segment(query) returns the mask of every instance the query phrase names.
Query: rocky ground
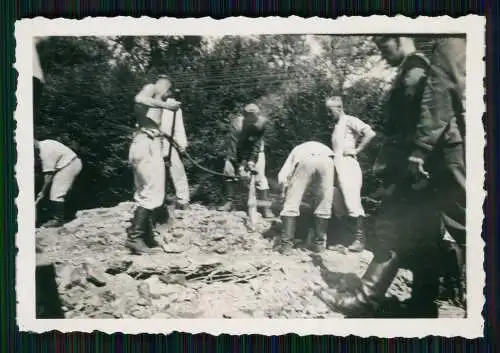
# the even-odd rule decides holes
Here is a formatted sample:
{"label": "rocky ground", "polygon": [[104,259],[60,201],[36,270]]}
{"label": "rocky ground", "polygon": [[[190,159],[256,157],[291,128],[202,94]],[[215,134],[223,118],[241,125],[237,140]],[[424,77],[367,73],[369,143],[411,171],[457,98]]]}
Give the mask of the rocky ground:
{"label": "rocky ground", "polygon": [[[323,318],[340,317],[314,295],[315,289],[351,285],[365,270],[373,255],[368,251],[358,254],[345,254],[330,250],[320,256],[314,255],[306,250],[296,250],[291,256],[282,256],[272,250],[273,240],[280,221],[258,220],[256,232],[248,232],[245,224],[246,216],[244,212],[223,213],[195,204],[185,211],[177,210],[174,230],[161,233],[163,251],[150,255],[130,255],[124,246],[125,232],[133,213],[134,203],[121,203],[117,207],[79,211],[75,219],[60,228],[51,229],[37,228],[37,242],[44,251],[37,255],[37,263],[55,262],[59,291],[67,318]],[[387,294],[398,304],[410,297],[411,272],[401,270]],[[448,303],[441,303],[440,317],[463,317],[463,310]]]}

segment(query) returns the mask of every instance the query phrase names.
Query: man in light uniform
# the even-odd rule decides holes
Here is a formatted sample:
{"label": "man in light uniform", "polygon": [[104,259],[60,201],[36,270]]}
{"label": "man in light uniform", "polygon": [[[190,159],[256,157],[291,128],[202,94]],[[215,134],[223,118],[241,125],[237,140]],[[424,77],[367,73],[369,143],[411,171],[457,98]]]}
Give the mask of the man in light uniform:
{"label": "man in light uniform", "polygon": [[[361,191],[363,178],[361,169],[356,156],[363,150],[374,137],[375,133],[370,126],[358,118],[344,113],[343,108],[342,97],[334,96],[326,99],[326,106],[335,123],[335,126],[331,137],[332,149],[335,156],[334,160],[338,189],[342,193],[342,198],[335,197],[335,201],[334,209],[337,216],[343,216],[347,213],[347,220],[350,232],[354,239],[348,250],[355,252],[363,251],[365,244],[365,239],[363,225],[363,220],[365,213],[361,201]],[[336,200],[343,200],[343,204],[339,204]]]}
{"label": "man in light uniform", "polygon": [[135,187],[134,199],[137,204],[131,226],[127,230],[127,236],[126,247],[136,254],[151,253],[158,244],[154,239],[153,230],[153,211],[162,206],[165,198],[165,168],[162,150],[162,138],[160,129],[162,109],[176,110],[180,107],[180,103],[173,99],[163,100],[171,84],[166,77],[160,77],[155,84],[146,84],[135,98],[138,130],[135,134],[129,150],[129,162],[133,168]]}
{"label": "man in light uniform", "polygon": [[[166,138],[163,139],[162,151],[165,164],[169,170],[176,194],[176,204],[179,208],[184,209],[189,205],[190,200],[188,180],[183,163],[179,154],[184,152],[188,145],[184,124],[182,110],[180,107],[176,112],[166,109],[162,112],[160,129],[162,133],[172,137],[177,144],[180,150],[178,151],[174,144],[172,147],[170,141]],[[170,92],[166,93],[168,97]]]}
{"label": "man in light uniform", "polygon": [[[460,102],[460,83],[453,76],[439,71],[437,66],[445,64],[447,60],[464,68],[464,55],[457,55],[460,50],[453,54],[438,42],[430,62],[423,54],[417,52],[412,38],[386,35],[374,38],[386,62],[399,69],[387,102],[387,113],[385,125],[386,141],[376,164],[383,177],[384,187],[387,191],[375,222],[374,233],[374,256],[361,280],[361,285],[351,291],[337,292],[329,290],[319,291],[318,296],[332,308],[351,317],[362,317],[373,316],[379,308],[400,267],[411,269],[413,273],[412,297],[407,306],[411,315],[433,318],[439,316],[436,301],[439,290],[439,264],[441,259],[439,249],[443,236],[443,219],[439,204],[448,202],[455,203],[459,198],[451,192],[464,175],[453,171],[452,166],[463,167],[463,145],[457,125],[463,111],[459,104],[454,107],[448,103],[455,94]],[[423,147],[430,153],[415,154],[416,146]],[[449,51],[445,61],[439,55],[442,50]],[[444,223],[451,236],[455,235],[444,219]],[[458,178],[454,184],[445,175]],[[419,134],[422,139],[418,143],[414,140]],[[432,140],[441,142],[433,148]],[[430,174],[424,169],[424,165],[429,168]],[[426,143],[424,136],[430,138]],[[444,128],[431,129],[440,126]]]}
{"label": "man in light uniform", "polygon": [[287,254],[292,249],[296,226],[296,220],[300,213],[300,205],[305,191],[309,184],[313,181],[315,176],[318,176],[320,196],[314,211],[315,219],[315,236],[312,242],[312,250],[319,253],[325,251],[328,222],[331,216],[333,195],[334,172],[333,151],[323,144],[315,141],[308,141],[293,148],[282,167],[278,175],[278,181],[285,189],[285,200],[283,208],[280,214],[283,222],[283,230],[280,242],[279,251],[283,254]]}
{"label": "man in light uniform", "polygon": [[[269,185],[265,173],[265,169],[266,163],[265,159],[264,138],[265,133],[269,125],[269,119],[261,114],[260,108],[255,104],[251,103],[244,107],[243,113],[235,118],[231,121],[230,130],[227,146],[227,152],[223,174],[229,177],[235,177],[238,172],[238,176],[247,169],[253,169],[257,172],[256,179],[256,187],[258,194],[258,199],[265,202],[269,200]],[[225,182],[226,199],[224,204],[217,209],[220,211],[229,211],[232,209],[235,190],[235,182],[229,178]],[[270,208],[270,204],[262,207],[263,218],[273,218],[275,217]]]}
{"label": "man in light uniform", "polygon": [[65,197],[71,189],[74,181],[81,171],[82,167],[82,163],[74,151],[60,142],[53,140],[45,140],[41,141],[35,140],[34,145],[36,154],[39,154],[44,175],[44,183],[41,190],[37,196],[37,200],[42,200],[50,185],[50,196],[51,208],[54,213],[53,218],[43,225],[43,227],[58,227],[62,225],[64,221],[65,207]]}

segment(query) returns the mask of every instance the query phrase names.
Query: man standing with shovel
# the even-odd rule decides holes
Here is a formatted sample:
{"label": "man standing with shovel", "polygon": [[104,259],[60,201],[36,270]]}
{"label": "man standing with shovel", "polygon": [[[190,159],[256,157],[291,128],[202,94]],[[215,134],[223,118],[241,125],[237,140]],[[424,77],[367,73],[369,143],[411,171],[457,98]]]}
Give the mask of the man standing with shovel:
{"label": "man standing with shovel", "polygon": [[170,83],[166,77],[160,77],[155,83],[145,85],[135,98],[137,113],[137,130],[129,150],[129,162],[133,168],[135,187],[134,199],[137,204],[131,226],[127,230],[127,236],[126,247],[136,254],[151,253],[158,244],[154,238],[153,229],[153,211],[163,205],[165,196],[165,168],[162,150],[162,134],[160,130],[161,118],[163,109],[176,110],[180,107],[180,103],[173,99],[163,100],[170,87]]}

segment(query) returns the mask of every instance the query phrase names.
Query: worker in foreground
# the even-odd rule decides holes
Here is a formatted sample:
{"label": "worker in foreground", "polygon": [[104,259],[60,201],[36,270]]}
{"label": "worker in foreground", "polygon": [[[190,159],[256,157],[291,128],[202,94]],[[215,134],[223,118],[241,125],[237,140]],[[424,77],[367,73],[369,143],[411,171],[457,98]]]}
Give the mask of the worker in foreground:
{"label": "worker in foreground", "polygon": [[129,162],[133,169],[135,188],[134,199],[137,205],[131,225],[127,230],[126,246],[134,254],[152,253],[159,244],[156,240],[153,230],[154,225],[153,212],[164,204],[165,194],[165,168],[162,149],[162,135],[160,127],[163,108],[175,111],[180,108],[180,103],[171,98],[164,101],[164,97],[168,92],[171,82],[165,77],[160,77],[155,83],[145,85],[135,98],[138,128],[135,134],[129,150]]}
{"label": "worker in foreground", "polygon": [[300,206],[304,193],[313,180],[318,180],[318,191],[319,195],[314,212],[314,236],[311,243],[311,250],[318,253],[323,252],[326,248],[328,225],[332,211],[334,172],[334,154],[332,150],[322,143],[314,141],[308,141],[293,148],[282,167],[278,175],[278,182],[285,190],[285,201],[280,215],[283,223],[283,229],[277,248],[279,252],[286,255],[293,249],[297,217],[300,216]]}
{"label": "worker in foreground", "polygon": [[261,114],[260,108],[255,104],[251,103],[244,107],[243,112],[231,121],[224,168],[223,174],[227,177],[224,182],[225,194],[225,203],[218,208],[219,211],[227,212],[233,209],[233,205],[236,189],[236,184],[234,177],[239,177],[241,173],[250,170],[255,170],[256,174],[256,180],[257,198],[265,203],[265,206],[260,207],[264,218],[273,218],[275,217],[271,210],[269,202],[269,184],[265,174],[266,163],[265,156],[265,148],[264,135],[269,126],[269,119]]}
{"label": "worker in foreground", "polygon": [[47,139],[42,141],[34,140],[35,155],[40,158],[42,169],[44,176],[44,183],[41,190],[37,196],[37,203],[46,196],[46,191],[50,188],[49,198],[50,200],[50,208],[52,212],[52,217],[49,221],[42,225],[42,227],[59,227],[64,223],[65,215],[65,205],[66,197],[71,189],[76,178],[80,173],[82,169],[82,162],[75,152],[64,144],[54,140]]}
{"label": "worker in foreground", "polygon": [[[465,67],[462,52],[465,48],[454,47],[448,40],[437,41],[431,63],[424,55],[417,52],[412,38],[387,35],[376,37],[375,42],[388,64],[399,68],[388,102],[388,114],[385,126],[388,139],[378,161],[378,170],[384,175],[384,187],[388,190],[375,225],[374,257],[361,280],[361,285],[353,290],[341,293],[329,290],[321,291],[317,294],[326,304],[350,317],[366,317],[375,315],[400,267],[410,268],[413,273],[412,297],[408,305],[408,314],[412,316],[434,318],[438,316],[436,300],[439,292],[439,272],[440,254],[438,250],[442,240],[442,203],[461,201],[456,185],[460,185],[462,174],[455,172],[451,165],[464,165],[464,159],[460,120],[463,116],[463,81],[455,74]],[[423,132],[438,144],[427,144],[425,159],[420,155],[415,155],[416,146],[423,146],[423,138],[417,145],[414,138]],[[455,176],[457,183],[450,183],[447,175]],[[444,222],[453,237],[461,232],[452,233],[452,228]],[[460,212],[452,213],[460,222]],[[447,67],[456,70],[442,70]],[[429,129],[440,126],[445,128]]]}

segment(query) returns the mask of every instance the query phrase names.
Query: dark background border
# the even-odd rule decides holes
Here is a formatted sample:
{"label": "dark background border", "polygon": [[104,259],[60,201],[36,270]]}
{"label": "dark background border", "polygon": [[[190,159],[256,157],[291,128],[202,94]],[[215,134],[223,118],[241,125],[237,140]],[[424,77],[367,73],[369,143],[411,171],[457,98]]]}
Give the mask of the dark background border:
{"label": "dark background border", "polygon": [[[429,6],[430,1],[375,1],[369,6],[364,2],[356,2],[357,6],[348,5],[348,2],[319,1],[251,1],[247,3],[236,1],[224,1],[224,5],[209,0],[165,1],[155,7],[152,1],[105,1],[75,0],[20,1],[0,0],[0,26],[3,37],[0,41],[0,59],[3,68],[0,72],[2,82],[0,86],[1,128],[0,180],[3,186],[0,190],[2,218],[0,244],[1,261],[0,270],[0,284],[3,292],[0,296],[0,348],[2,352],[115,352],[251,352],[435,352],[493,352],[498,351],[495,338],[498,330],[498,311],[496,304],[498,267],[497,226],[498,215],[495,184],[498,168],[493,151],[500,151],[498,140],[498,112],[495,103],[499,102],[498,89],[500,62],[498,58],[498,2],[494,0],[488,1],[443,1],[439,5]],[[333,18],[344,15],[372,15],[376,14],[392,16],[399,14],[412,17],[448,15],[454,17],[470,14],[487,15],[487,62],[486,97],[488,118],[484,119],[487,141],[485,156],[487,172],[485,186],[488,194],[484,207],[486,218],[482,235],[486,242],[485,267],[487,274],[484,339],[469,340],[458,338],[429,337],[422,339],[381,339],[374,337],[363,339],[357,337],[309,336],[301,337],[297,335],[271,336],[244,335],[240,336],[173,333],[169,335],[109,335],[101,333],[86,334],[80,333],[61,334],[54,331],[43,334],[19,333],[16,323],[15,268],[15,242],[17,210],[14,202],[18,192],[14,172],[14,167],[17,159],[14,138],[15,123],[12,116],[17,103],[15,97],[17,73],[13,68],[15,57],[14,23],[17,19],[41,16],[52,18],[62,17],[74,19],[96,16],[204,17],[209,16],[218,19],[230,16],[286,16],[294,15],[305,17],[315,16]]]}

